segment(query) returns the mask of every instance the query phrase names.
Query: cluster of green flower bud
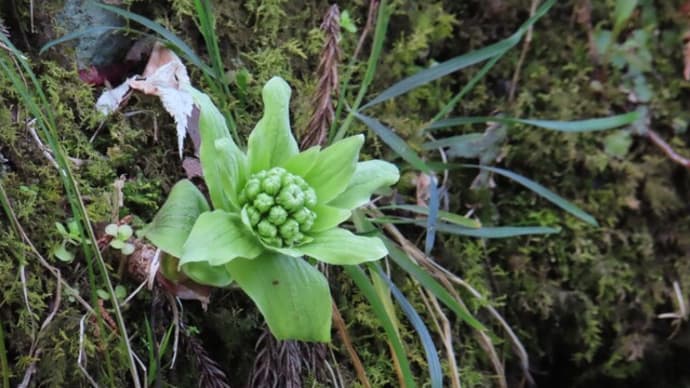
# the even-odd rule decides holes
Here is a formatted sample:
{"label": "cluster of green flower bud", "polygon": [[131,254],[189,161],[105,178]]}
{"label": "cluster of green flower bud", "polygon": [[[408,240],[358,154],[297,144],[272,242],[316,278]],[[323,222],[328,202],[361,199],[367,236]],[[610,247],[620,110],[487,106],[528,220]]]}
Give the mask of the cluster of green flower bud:
{"label": "cluster of green flower bud", "polygon": [[288,172],[284,169],[279,167],[275,167],[268,170],[260,171],[249,178],[239,197],[239,201],[253,229],[267,245],[279,247],[288,247],[299,245],[305,241],[305,234],[312,228],[316,215],[313,209],[317,202],[316,193],[303,178]]}

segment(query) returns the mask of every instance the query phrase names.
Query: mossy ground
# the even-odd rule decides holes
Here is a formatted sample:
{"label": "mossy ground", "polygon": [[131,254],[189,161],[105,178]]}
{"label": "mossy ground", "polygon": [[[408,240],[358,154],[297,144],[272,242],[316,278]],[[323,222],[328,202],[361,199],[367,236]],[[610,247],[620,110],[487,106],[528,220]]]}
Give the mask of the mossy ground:
{"label": "mossy ground", "polygon": [[[525,344],[539,386],[682,386],[690,383],[686,361],[690,353],[689,333],[684,324],[673,338],[671,322],[657,319],[657,314],[676,310],[671,283],[677,280],[685,292],[690,286],[690,226],[687,170],[672,163],[643,138],[635,138],[628,152],[615,156],[606,151],[605,134],[563,134],[515,124],[499,147],[500,165],[540,182],[594,215],[602,226],[595,228],[578,221],[518,185],[496,176],[496,189],[470,190],[476,172],[467,169],[450,173],[450,210],[462,214],[473,207],[485,225],[553,225],[563,228],[558,235],[485,241],[440,235],[434,257],[484,293],[503,314]],[[515,100],[508,101],[509,86],[521,51],[514,48],[454,110],[452,116],[483,116],[499,110],[511,116],[564,120],[605,116],[647,106],[651,113],[651,125],[683,155],[690,155],[687,127],[688,83],[682,80],[682,35],[687,23],[678,10],[681,2],[639,2],[656,12],[648,47],[652,68],[642,72],[652,93],[648,104],[632,103],[624,90],[627,69],[596,63],[590,55],[586,30],[574,20],[574,2],[560,2],[538,23],[522,70]],[[124,204],[118,216],[133,215],[135,228],[149,221],[173,184],[184,175],[176,154],[174,123],[153,98],[134,96],[124,113],[135,109],[144,113],[130,116],[120,113],[103,122],[92,107],[98,91],[80,81],[67,45],[38,57],[37,47],[57,34],[44,26],[34,35],[28,29],[28,0],[1,9],[10,27],[16,44],[28,52],[57,116],[61,143],[67,154],[84,162],[75,172],[91,218],[97,223],[110,222],[114,210],[112,182],[124,175]],[[272,75],[282,75],[293,87],[292,113],[294,130],[300,134],[309,118],[322,36],[318,29],[327,1],[213,0],[223,61],[232,73],[246,68],[252,79],[232,107],[241,133],[247,135],[260,113],[260,87]],[[371,91],[379,91],[422,68],[507,37],[528,16],[529,0],[424,2],[397,0],[381,61]],[[2,180],[19,220],[40,252],[47,254],[61,239],[54,224],[71,218],[57,174],[26,131],[27,116],[7,80],[0,78],[0,155]],[[27,366],[33,328],[20,282],[20,263],[25,264],[29,305],[38,322],[49,313],[56,282],[17,239],[3,218],[0,234],[0,319],[5,335],[13,382],[19,382]],[[194,303],[186,303],[185,318],[235,386],[242,386],[249,374],[262,324],[260,315],[239,291],[215,291],[208,313]],[[367,303],[345,275],[333,274],[334,292],[373,387],[397,385],[384,335]],[[55,319],[41,336],[42,353],[34,383],[41,386],[78,386],[86,384],[76,364],[81,306],[65,295]],[[393,127],[414,147],[424,140],[420,129],[479,69],[474,66],[388,102],[369,112]],[[168,27],[201,53],[204,46],[193,20],[193,0],[126,1],[128,6]],[[464,386],[492,386],[495,382],[488,359],[466,325],[454,321],[455,345]],[[102,345],[87,335],[88,370],[94,375],[102,375],[104,349],[111,353],[117,380],[128,381],[127,362],[113,335]],[[144,317],[151,315],[152,295],[145,291],[124,312],[136,352],[147,355]],[[71,285],[87,295],[86,271],[80,257],[68,266],[48,256]],[[184,353],[173,370],[162,370],[162,378],[179,386],[195,386],[196,375]],[[420,382],[425,382],[425,356],[413,330],[403,324],[402,333]],[[491,326],[513,385],[521,378],[515,357],[498,326]],[[611,25],[613,1],[593,2],[592,22],[604,28]],[[393,161],[394,155],[369,132],[367,153]],[[363,27],[367,10],[366,1],[341,3]],[[136,284],[117,274],[118,255],[108,252],[113,281],[132,290]],[[650,23],[638,14],[619,36],[620,43]],[[36,20],[48,23],[61,4],[55,0],[36,12]],[[400,287],[423,313],[424,309],[412,283],[399,276]],[[346,64],[357,42],[358,34],[344,33],[341,43]],[[155,326],[159,339],[169,322],[161,312]],[[478,126],[450,130],[438,135],[484,131]],[[347,356],[338,341],[332,349],[347,366]],[[404,228],[410,241],[416,241],[423,231]],[[206,88],[197,69],[189,69],[201,90]],[[492,321],[467,297],[483,322]],[[362,60],[353,74],[359,80],[365,67]],[[350,131],[367,133],[366,127],[356,123]],[[401,195],[414,195],[401,185]]]}

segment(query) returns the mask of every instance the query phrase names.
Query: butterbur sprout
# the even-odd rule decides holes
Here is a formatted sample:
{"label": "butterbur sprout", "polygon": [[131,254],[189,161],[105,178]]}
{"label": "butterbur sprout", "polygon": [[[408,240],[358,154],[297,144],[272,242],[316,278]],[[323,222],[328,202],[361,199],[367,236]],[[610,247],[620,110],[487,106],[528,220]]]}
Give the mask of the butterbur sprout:
{"label": "butterbur sprout", "polygon": [[274,77],[263,88],[264,115],[249,136],[247,152],[243,153],[232,140],[222,115],[206,95],[191,87],[186,87],[200,111],[201,163],[213,210],[199,190],[188,180],[179,181],[173,188],[166,202],[143,232],[146,237],[162,250],[179,259],[179,270],[198,283],[221,287],[236,282],[252,299],[264,316],[273,334],[279,339],[295,339],[309,341],[330,341],[331,297],[326,278],[305,257],[336,265],[354,265],[383,258],[388,252],[380,238],[356,235],[338,226],[350,218],[352,210],[367,203],[375,190],[395,184],[399,177],[398,168],[382,160],[358,161],[364,135],[351,136],[322,149],[318,145],[300,153],[289,124],[290,87],[282,78]]}

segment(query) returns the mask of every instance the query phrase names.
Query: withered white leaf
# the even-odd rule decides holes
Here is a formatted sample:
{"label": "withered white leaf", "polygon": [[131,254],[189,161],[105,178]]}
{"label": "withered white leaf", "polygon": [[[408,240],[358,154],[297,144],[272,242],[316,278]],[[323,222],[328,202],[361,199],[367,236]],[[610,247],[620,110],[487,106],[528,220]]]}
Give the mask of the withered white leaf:
{"label": "withered white leaf", "polygon": [[157,42],[154,47],[144,73],[146,77],[139,76],[131,77],[124,83],[100,96],[96,105],[98,110],[105,114],[111,113],[119,107],[130,88],[151,95],[158,96],[167,112],[173,117],[176,124],[179,154],[182,159],[183,142],[187,132],[188,123],[192,113],[194,103],[191,95],[187,90],[191,85],[187,71],[184,65],[176,54]]}

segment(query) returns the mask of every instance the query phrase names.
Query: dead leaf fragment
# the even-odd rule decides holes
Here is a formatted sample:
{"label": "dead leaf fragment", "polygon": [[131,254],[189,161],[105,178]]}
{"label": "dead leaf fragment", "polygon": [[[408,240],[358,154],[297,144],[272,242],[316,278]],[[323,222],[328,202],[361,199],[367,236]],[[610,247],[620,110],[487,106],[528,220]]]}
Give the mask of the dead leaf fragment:
{"label": "dead leaf fragment", "polygon": [[192,96],[186,89],[192,85],[186,69],[184,65],[176,54],[159,43],[155,43],[143,76],[135,76],[130,78],[124,83],[113,89],[103,93],[98,100],[96,106],[99,111],[106,114],[116,111],[127,97],[130,89],[159,97],[165,109],[175,119],[178,141],[178,150],[181,159],[184,139],[186,135],[189,120],[192,114],[194,104]]}

